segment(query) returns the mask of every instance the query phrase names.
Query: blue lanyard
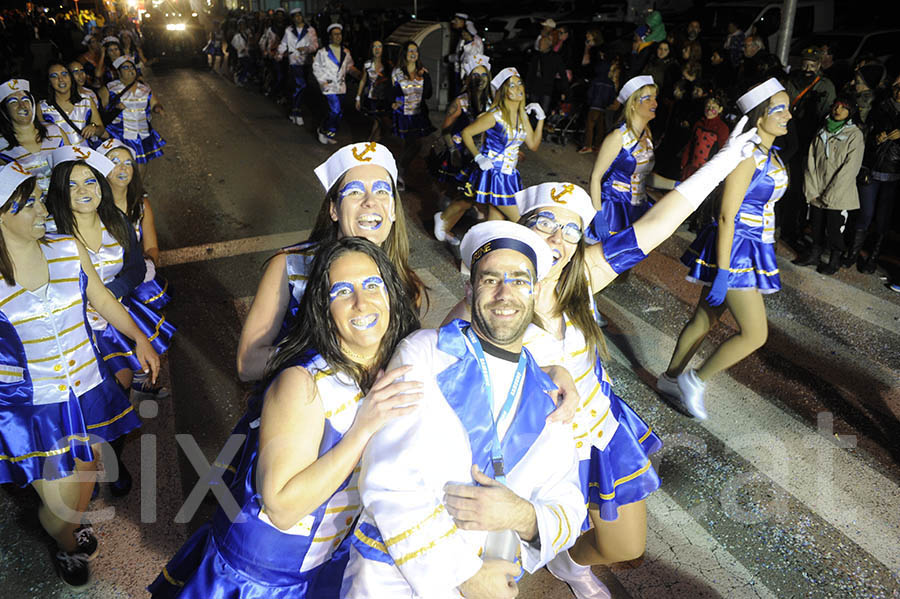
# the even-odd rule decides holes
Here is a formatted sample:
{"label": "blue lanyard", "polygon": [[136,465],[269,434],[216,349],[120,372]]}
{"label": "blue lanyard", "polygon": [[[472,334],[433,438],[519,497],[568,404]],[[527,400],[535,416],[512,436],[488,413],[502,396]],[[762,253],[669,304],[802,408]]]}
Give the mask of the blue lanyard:
{"label": "blue lanyard", "polygon": [[[517,396],[523,380],[526,364],[524,349],[520,356],[514,376],[505,401],[496,419],[491,418],[493,437],[491,451],[491,458],[495,479],[505,484],[506,480],[502,450],[498,432],[497,423],[509,413]],[[493,393],[491,380],[485,356],[479,340],[470,327],[466,329],[466,334],[474,349],[487,391],[489,413],[493,414]]]}

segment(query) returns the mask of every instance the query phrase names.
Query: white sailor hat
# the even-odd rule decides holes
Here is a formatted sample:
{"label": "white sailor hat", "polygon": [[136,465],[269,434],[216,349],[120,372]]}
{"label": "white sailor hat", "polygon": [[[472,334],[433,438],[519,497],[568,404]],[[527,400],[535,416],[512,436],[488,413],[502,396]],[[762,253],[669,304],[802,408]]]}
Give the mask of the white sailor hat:
{"label": "white sailor hat", "polygon": [[[14,161],[6,165],[0,167],[0,206],[5,204],[18,187],[27,179],[34,176],[28,169],[16,161]],[[18,211],[14,205],[13,210]]]}
{"label": "white sailor hat", "polygon": [[477,35],[477,30],[474,24],[471,20],[466,20],[465,25],[466,30],[472,35],[475,36]]}
{"label": "white sailor hat", "polygon": [[294,8],[288,13],[292,16],[299,13],[302,14],[303,11],[302,8]]}
{"label": "white sailor hat", "polygon": [[94,35],[90,34],[89,34],[84,37],[82,41],[82,45],[87,46],[92,39],[95,39]]}
{"label": "white sailor hat", "polygon": [[114,137],[110,137],[98,146],[97,150],[105,156],[115,149],[124,149],[129,151],[133,159],[135,156],[134,150]]}
{"label": "white sailor hat", "polygon": [[329,33],[334,29],[338,29],[342,30],[343,28],[342,24],[336,23],[332,23],[334,24],[329,25],[326,32]]}
{"label": "white sailor hat", "polygon": [[572,183],[556,182],[547,182],[529,187],[516,193],[515,198],[519,213],[523,215],[527,214],[538,208],[551,206],[565,208],[577,214],[582,219],[582,229],[586,228],[591,222],[596,214],[590,195],[581,187]]}
{"label": "white sailor hat", "polygon": [[30,92],[30,84],[28,80],[24,79],[10,79],[0,85],[0,102],[4,101],[9,96],[16,92],[21,91]]}
{"label": "white sailor hat", "polygon": [[465,21],[469,19],[469,15],[466,13],[459,12],[455,13],[453,18],[458,19]]}
{"label": "white sailor hat", "polygon": [[785,89],[779,81],[774,77],[756,86],[738,98],[737,105],[743,114],[747,114],[754,108],[777,93]]}
{"label": "white sailor hat", "polygon": [[121,65],[126,62],[130,62],[133,66],[135,64],[135,60],[132,56],[126,55],[122,55],[113,61],[113,66],[115,69],[119,69]]}
{"label": "white sailor hat", "polygon": [[495,91],[500,89],[500,88],[506,80],[514,76],[521,77],[518,71],[513,67],[508,67],[503,69],[492,79],[491,84],[492,87]]}
{"label": "white sailor hat", "polygon": [[330,189],[350,169],[357,166],[370,165],[382,166],[392,176],[392,181],[396,182],[398,175],[395,159],[389,150],[384,146],[375,142],[359,142],[342,147],[316,168],[314,172],[326,191]]}
{"label": "white sailor hat", "polygon": [[549,271],[552,266],[552,253],[547,243],[536,233],[527,227],[507,221],[489,221],[477,224],[470,228],[463,238],[460,245],[460,253],[463,263],[470,271],[474,270],[474,266],[479,260],[492,251],[502,249],[510,249],[524,254],[535,267],[537,281],[541,280]]}
{"label": "white sailor hat", "polygon": [[655,85],[655,82],[652,76],[646,75],[641,76],[637,76],[630,79],[623,85],[617,97],[617,101],[621,104],[624,104],[632,94],[644,86]]}
{"label": "white sailor hat", "polygon": [[468,55],[463,63],[463,72],[466,77],[476,68],[480,66],[485,68],[490,73],[490,58],[483,54]]}
{"label": "white sailor hat", "polygon": [[114,36],[107,36],[103,38],[101,44],[105,45],[109,43],[114,43],[119,44],[120,42],[119,38],[118,38]]}
{"label": "white sailor hat", "polygon": [[88,147],[76,146],[62,146],[51,153],[49,157],[49,165],[53,168],[64,162],[73,161],[83,161],[97,170],[105,177],[112,171],[115,166],[105,155]]}

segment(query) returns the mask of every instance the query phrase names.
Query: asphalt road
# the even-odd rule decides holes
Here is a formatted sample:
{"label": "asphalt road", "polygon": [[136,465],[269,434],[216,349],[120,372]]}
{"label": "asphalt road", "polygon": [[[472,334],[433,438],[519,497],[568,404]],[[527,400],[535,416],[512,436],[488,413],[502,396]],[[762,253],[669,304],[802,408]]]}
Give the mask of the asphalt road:
{"label": "asphalt road", "polygon": [[[676,413],[652,389],[698,296],[699,288],[686,282],[678,259],[692,238],[683,228],[629,275],[603,292],[598,305],[609,320],[613,357],[609,366],[618,392],[649,422],[666,445],[653,459],[664,484],[648,500],[648,549],[642,562],[595,569],[618,598],[643,599],[725,597],[729,599],[786,597],[900,598],[900,425],[900,297],[886,290],[879,278],[846,270],[830,278],[790,265],[793,252],[778,246],[784,291],[766,298],[770,329],[767,346],[709,383],[709,421],[699,423]],[[234,354],[240,329],[264,262],[274,249],[305,239],[324,195],[311,170],[333,150],[317,144],[310,118],[305,129],[290,125],[282,108],[207,71],[187,68],[157,68],[148,81],[167,109],[153,124],[168,141],[163,158],[151,162],[147,184],[156,214],[164,267],[173,299],[166,315],[179,329],[166,364],[172,399],[140,404],[145,427],[128,442],[125,458],[136,478],[133,494],[115,501],[105,489],[91,507],[102,550],[94,566],[95,585],[84,597],[146,597],[144,589],[192,530],[211,514],[212,501],[193,514],[178,513],[199,476],[182,449],[194,441],[212,463],[242,411],[249,388],[236,379]],[[50,569],[48,541],[37,524],[34,493],[5,485],[0,493],[0,586],[3,596],[22,598],[70,597]],[[462,280],[451,252],[428,234],[439,197],[421,172],[403,196],[411,222],[412,263],[431,289],[432,309],[424,321],[433,326],[462,295]],[[527,153],[520,166],[526,185],[552,179],[586,183],[593,158],[546,142],[537,154]],[[522,581],[521,598],[571,598],[570,590],[543,570]],[[348,123],[338,137],[342,144],[365,138],[365,123]],[[716,344],[735,330],[734,321],[726,320],[709,338]]]}

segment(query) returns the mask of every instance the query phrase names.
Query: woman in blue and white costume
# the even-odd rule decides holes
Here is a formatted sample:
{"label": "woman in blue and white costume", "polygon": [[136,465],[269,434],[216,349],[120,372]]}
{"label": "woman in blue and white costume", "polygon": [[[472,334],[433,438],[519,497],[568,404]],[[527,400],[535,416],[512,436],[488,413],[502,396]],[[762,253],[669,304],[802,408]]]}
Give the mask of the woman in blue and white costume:
{"label": "woman in blue and white costume", "polygon": [[464,81],[462,93],[449,105],[441,130],[443,149],[435,158],[433,174],[439,182],[456,184],[468,180],[468,170],[462,167],[471,163],[473,157],[469,155],[461,136],[462,130],[473,122],[491,104],[492,98],[490,83],[490,62],[488,57],[482,54],[467,57],[462,66]]}
{"label": "woman in blue and white costume", "polygon": [[139,165],[143,165],[155,158],[162,156],[165,141],[151,125],[151,112],[158,114],[163,113],[163,106],[158,101],[147,84],[137,80],[137,74],[134,58],[127,56],[121,56],[112,63],[119,77],[99,90],[101,100],[106,107],[117,110],[122,109],[107,126],[108,133],[130,147]]}
{"label": "woman in blue and white costume", "polygon": [[306,241],[283,249],[269,260],[242,330],[237,353],[238,376],[244,381],[261,380],[266,365],[278,342],[290,329],[309,280],[309,270],[318,247],[326,242],[345,237],[363,237],[381,247],[398,270],[406,293],[419,308],[427,301],[425,286],[409,265],[410,251],[405,212],[395,185],[397,169],[393,156],[387,148],[374,142],[362,142],[344,146],[314,170],[325,191],[325,196],[310,238]]}
{"label": "woman in blue and white costume", "polygon": [[[784,195],[788,182],[787,172],[773,145],[774,140],[785,133],[791,116],[789,97],[778,79],[772,78],[753,88],[738,99],[738,107],[757,128],[760,140],[753,153],[726,179],[718,221],[705,227],[681,259],[689,267],[688,280],[711,286],[710,292],[702,292],[694,314],[681,333],[667,370],[658,378],[658,388],[662,393],[675,399],[694,417],[705,419],[707,414],[703,398],[707,381],[714,375],[734,365],[761,347],[767,339],[767,319],[763,295],[781,290],[781,284],[774,246],[775,215],[774,204]],[[737,322],[740,330],[716,349],[697,370],[687,366],[712,326],[727,308]]]}
{"label": "woman in blue and white costume", "polygon": [[142,283],[137,286],[132,293],[135,299],[157,311],[162,310],[171,300],[167,292],[168,282],[157,273],[156,265],[159,260],[158,240],[153,211],[139,175],[135,167],[134,156],[130,147],[113,138],[106,141],[97,148],[115,165],[107,176],[116,207],[127,216],[135,231],[136,236],[142,247],[147,272]]}
{"label": "woman in blue and white costume", "polygon": [[591,174],[590,191],[593,203],[597,213],[586,233],[592,241],[603,241],[611,235],[626,229],[651,207],[647,191],[647,178],[652,176],[654,187],[672,189],[676,182],[652,173],[655,162],[652,138],[649,123],[656,116],[658,87],[651,76],[638,76],[627,81],[620,90],[617,100],[623,107],[620,117],[621,121],[603,140]]}
{"label": "woman in blue and white costume", "polygon": [[49,155],[53,150],[69,143],[65,134],[57,125],[43,123],[41,119],[36,118],[37,106],[28,81],[24,79],[12,79],[0,84],[0,163],[6,164],[17,162],[29,172],[37,177],[38,186],[44,191],[48,189],[51,169],[49,163]]}
{"label": "woman in blue and white costume", "polygon": [[47,92],[48,100],[41,100],[40,110],[43,121],[59,126],[66,134],[69,144],[74,145],[91,145],[87,140],[95,139],[98,144],[101,136],[108,136],[102,123],[98,109],[90,97],[82,97],[77,90],[77,85],[73,82],[67,67],[60,63],[54,63],[48,66],[48,77],[49,83]]}
{"label": "woman in blue and white costume", "polygon": [[350,237],[321,245],[313,263],[308,289],[301,302],[299,317],[304,326],[295,326],[279,346],[266,370],[266,390],[261,412],[255,413],[230,490],[241,510],[229,516],[223,508],[185,544],[150,587],[153,598],[206,599],[210,597],[292,599],[307,597],[318,599],[337,598],[349,549],[344,541],[362,507],[357,488],[358,461],[370,437],[388,420],[411,412],[420,398],[421,383],[395,381],[410,369],[405,367],[383,373],[397,343],[419,326],[414,308],[395,269],[384,252],[367,240]]}
{"label": "woman in blue and white costume", "polygon": [[[84,245],[102,281],[125,306],[139,327],[149,339],[158,354],[164,354],[170,346],[175,327],[160,315],[133,297],[134,289],[144,280],[146,269],[140,244],[128,219],[116,206],[106,177],[116,166],[99,152],[76,146],[69,146],[55,151],[51,156],[53,172],[47,195],[47,206],[54,219],[56,229],[60,234],[73,235]],[[86,319],[96,334],[97,346],[104,360],[116,376],[123,388],[129,389],[134,373],[142,370],[135,356],[133,343],[89,305]]]}
{"label": "woman in blue and white costume", "polygon": [[44,224],[47,214],[35,177],[17,162],[0,168],[0,483],[31,484],[42,499],[39,515],[42,526],[57,543],[56,564],[63,579],[72,586],[81,587],[89,581],[88,560],[97,553],[97,542],[89,528],[78,528],[77,519],[58,517],[70,510],[83,513],[90,499],[93,481],[76,481],[69,477],[72,472],[94,470],[95,443],[114,440],[141,425],[131,405],[105,367],[93,344],[83,315],[87,301],[92,302],[102,315],[135,339],[140,362],[155,377],[160,363],[150,344],[100,281],[82,245],[71,236],[45,236]]}
{"label": "woman in blue and white costume", "polygon": [[[536,323],[527,329],[524,342],[541,367],[562,366],[573,375],[580,399],[573,421],[573,435],[581,462],[581,480],[589,517],[581,529],[586,531],[569,551],[561,554],[548,565],[551,573],[570,584],[577,598],[609,598],[608,592],[590,571],[590,565],[614,563],[634,559],[643,554],[646,541],[646,508],[644,499],[660,485],[648,458],[662,443],[643,420],[613,391],[602,360],[608,357],[605,341],[594,317],[593,295],[640,261],[673,233],[718,183],[741,159],[743,149],[755,132],[740,134],[742,122],[714,165],[701,169],[675,192],[670,192],[633,226],[602,244],[588,245],[583,232],[595,213],[588,193],[572,183],[546,183],[528,188],[516,196],[523,223],[534,230],[549,244],[554,258],[553,268],[541,282],[535,304]],[[468,318],[463,302],[446,318]]]}
{"label": "woman in blue and white costume", "polygon": [[[465,197],[456,200],[436,219],[435,228],[436,238],[458,244],[457,240],[448,234],[466,211],[474,205],[478,207],[484,217],[490,220],[518,220],[518,212],[515,205],[515,194],[522,189],[522,181],[517,166],[520,145],[524,143],[532,151],[536,151],[540,146],[545,115],[539,104],[535,103],[524,105],[525,91],[524,84],[516,69],[510,67],[500,71],[491,82],[495,95],[491,107],[471,124],[462,130],[461,136],[466,148],[474,157],[470,178],[466,185]],[[476,147],[473,137],[485,133],[481,149]],[[533,129],[527,114],[534,114],[537,119],[537,126]]]}
{"label": "woman in blue and white costume", "polygon": [[391,76],[394,100],[392,104],[393,134],[402,140],[402,147],[399,162],[399,175],[398,184],[402,192],[405,186],[403,176],[407,173],[411,164],[421,149],[421,139],[435,130],[429,119],[426,101],[432,94],[432,83],[430,74],[419,59],[419,48],[411,39],[403,44],[397,66],[393,70]]}

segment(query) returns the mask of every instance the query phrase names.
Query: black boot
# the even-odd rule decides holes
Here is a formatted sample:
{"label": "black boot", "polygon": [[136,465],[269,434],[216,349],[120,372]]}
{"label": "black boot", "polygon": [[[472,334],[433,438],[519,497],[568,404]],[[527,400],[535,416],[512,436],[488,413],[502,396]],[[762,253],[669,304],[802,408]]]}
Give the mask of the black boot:
{"label": "black boot", "polygon": [[870,274],[875,273],[882,245],[884,238],[884,234],[878,234],[875,240],[872,251],[868,257],[862,265],[861,272]]}
{"label": "black boot", "polygon": [[813,266],[818,265],[820,257],[823,252],[823,247],[816,245],[814,245],[798,256],[792,263],[799,266]]}
{"label": "black boot", "polygon": [[855,230],[851,247],[844,254],[841,261],[841,266],[845,268],[849,267],[855,264],[859,257],[859,253],[864,243],[866,236],[866,230]]}
{"label": "black boot", "polygon": [[820,262],[817,268],[817,273],[828,275],[833,275],[838,272],[841,256],[841,251],[833,249],[830,251],[829,262],[826,264]]}

